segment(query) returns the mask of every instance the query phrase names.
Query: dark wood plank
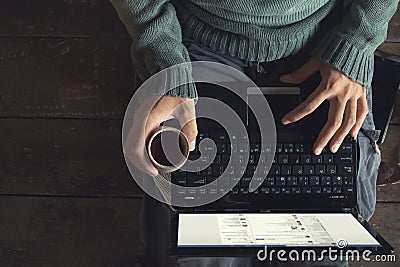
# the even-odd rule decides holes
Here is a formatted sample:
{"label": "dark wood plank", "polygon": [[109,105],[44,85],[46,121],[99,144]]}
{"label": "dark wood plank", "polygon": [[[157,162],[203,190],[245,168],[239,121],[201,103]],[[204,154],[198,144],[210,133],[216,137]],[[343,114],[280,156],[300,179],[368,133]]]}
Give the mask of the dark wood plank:
{"label": "dark wood plank", "polygon": [[66,38],[8,38],[0,41],[0,117],[64,117],[87,118],[122,118],[126,107],[134,91],[133,86],[134,73],[130,55],[130,40],[126,39]]}
{"label": "dark wood plank", "polygon": [[23,266],[60,267],[82,266],[91,267],[108,266],[129,267],[134,266],[135,256],[138,250],[139,230],[139,218],[141,199],[67,198],[10,197],[0,196],[0,266],[5,267]]}
{"label": "dark wood plank", "polygon": [[128,37],[124,26],[120,21],[110,2],[106,0],[70,0],[66,1],[58,0],[42,0],[38,1],[24,0],[15,1],[13,0],[2,0],[0,3],[0,36],[69,36],[76,37],[99,36],[117,36]]}
{"label": "dark wood plank", "polygon": [[[395,178],[395,177],[399,178],[400,176],[400,125],[390,125],[384,143],[380,147],[382,154],[382,161],[386,166],[388,171],[392,173],[391,177]],[[400,201],[400,184],[387,184],[378,188],[377,193],[377,199],[380,201]]]}
{"label": "dark wood plank", "polygon": [[384,52],[391,53],[391,54],[400,55],[400,43],[383,43],[377,48],[380,50]]}
{"label": "dark wood plank", "polygon": [[[352,267],[395,267],[399,266],[398,261],[399,261],[400,239],[400,226],[398,222],[398,215],[400,211],[400,204],[377,204],[376,210],[374,214],[369,223],[394,247],[395,251],[396,261],[394,262],[376,262],[372,261],[368,262],[363,261],[359,262],[351,262],[350,265]],[[373,260],[375,258],[370,258]]]}
{"label": "dark wood plank", "polygon": [[391,123],[396,124],[400,124],[400,92],[398,92],[396,96],[396,98],[392,115],[391,119]]}
{"label": "dark wood plank", "polygon": [[400,3],[399,5],[396,12],[392,18],[389,23],[387,38],[387,41],[390,42],[400,42],[400,7],[399,9]]}
{"label": "dark wood plank", "polygon": [[1,119],[0,124],[0,178],[0,194],[68,195],[109,196],[115,195],[124,196],[136,196],[143,194],[131,177],[124,161],[121,145],[121,121],[87,120],[45,120]]}

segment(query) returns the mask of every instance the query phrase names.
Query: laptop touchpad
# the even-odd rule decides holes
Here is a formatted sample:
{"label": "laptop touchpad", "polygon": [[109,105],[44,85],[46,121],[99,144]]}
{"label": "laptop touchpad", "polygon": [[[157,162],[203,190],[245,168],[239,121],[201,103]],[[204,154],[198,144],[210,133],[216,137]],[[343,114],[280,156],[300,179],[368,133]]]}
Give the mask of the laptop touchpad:
{"label": "laptop touchpad", "polygon": [[[248,101],[251,106],[252,99],[259,96],[261,92],[268,102],[274,117],[276,128],[280,130],[282,129],[292,130],[293,128],[297,128],[301,125],[301,121],[291,124],[287,126],[282,125],[281,120],[283,116],[298,106],[301,102],[300,87],[259,87],[260,91],[255,88],[248,88],[247,93]],[[257,125],[253,116],[249,115],[249,126],[251,127]],[[246,112],[251,113],[248,108]]]}

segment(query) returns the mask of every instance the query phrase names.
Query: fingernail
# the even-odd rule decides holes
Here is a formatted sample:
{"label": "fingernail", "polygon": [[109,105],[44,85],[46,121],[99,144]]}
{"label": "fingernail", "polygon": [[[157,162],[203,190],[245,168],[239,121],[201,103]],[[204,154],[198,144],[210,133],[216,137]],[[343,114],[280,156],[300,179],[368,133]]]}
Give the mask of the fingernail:
{"label": "fingernail", "polygon": [[286,119],[284,119],[281,121],[283,125],[287,125],[288,124],[292,122]]}
{"label": "fingernail", "polygon": [[339,148],[340,145],[339,144],[335,144],[332,148],[332,152],[335,153],[336,153]]}
{"label": "fingernail", "polygon": [[357,131],[354,136],[353,139],[356,140],[358,135],[358,131]]}
{"label": "fingernail", "polygon": [[315,155],[320,155],[322,151],[322,148],[317,148],[315,152],[317,154]]}
{"label": "fingernail", "polygon": [[191,141],[189,144],[189,150],[192,151],[195,149],[195,144],[196,142],[195,141]]}

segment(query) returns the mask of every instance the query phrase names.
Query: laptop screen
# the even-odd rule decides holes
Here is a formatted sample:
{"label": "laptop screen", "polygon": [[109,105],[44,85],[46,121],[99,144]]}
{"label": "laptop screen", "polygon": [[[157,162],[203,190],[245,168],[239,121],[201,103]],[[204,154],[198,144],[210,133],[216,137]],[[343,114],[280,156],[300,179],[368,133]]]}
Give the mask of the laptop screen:
{"label": "laptop screen", "polygon": [[178,233],[177,247],[223,247],[242,246],[246,247],[267,245],[272,246],[305,247],[331,247],[345,244],[349,247],[358,246],[380,246],[379,242],[356,220],[352,214],[346,213],[299,213],[295,214],[291,213],[277,213],[273,214],[269,213],[232,213],[228,214],[224,213],[216,214],[179,214]]}

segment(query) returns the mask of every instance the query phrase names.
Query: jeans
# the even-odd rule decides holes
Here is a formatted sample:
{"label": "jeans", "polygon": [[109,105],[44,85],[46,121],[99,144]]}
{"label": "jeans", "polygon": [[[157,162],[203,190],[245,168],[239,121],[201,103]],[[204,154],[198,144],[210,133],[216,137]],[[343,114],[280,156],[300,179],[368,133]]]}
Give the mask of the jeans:
{"label": "jeans", "polygon": [[[167,256],[169,236],[169,225],[171,213],[168,206],[146,195],[144,195],[141,217],[141,240],[144,250],[142,255],[144,266],[166,266],[197,267],[218,266],[222,267],[247,266],[347,266],[347,261],[308,263],[292,263],[274,262],[270,263],[258,262],[254,259],[246,258],[211,258],[207,257],[197,258],[182,258],[175,260],[175,258]],[[369,220],[374,212],[376,199],[376,184],[377,172],[380,161],[380,154],[376,152],[375,143],[379,136],[379,131],[375,130],[372,112],[372,91],[369,87],[367,90],[367,100],[369,108],[369,112],[357,137],[359,146],[359,165],[357,181],[357,210],[360,216],[365,220]],[[285,73],[289,73],[304,64],[310,57],[305,53],[299,53],[296,55],[270,62],[249,62],[214,51],[209,48],[202,45],[191,40],[183,40],[186,46],[192,61],[211,61],[225,64],[235,68],[249,76],[258,86],[271,86],[279,83],[279,76]]]}

